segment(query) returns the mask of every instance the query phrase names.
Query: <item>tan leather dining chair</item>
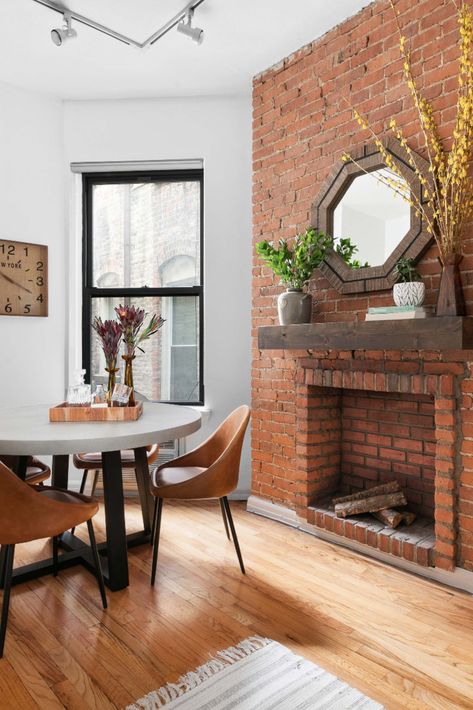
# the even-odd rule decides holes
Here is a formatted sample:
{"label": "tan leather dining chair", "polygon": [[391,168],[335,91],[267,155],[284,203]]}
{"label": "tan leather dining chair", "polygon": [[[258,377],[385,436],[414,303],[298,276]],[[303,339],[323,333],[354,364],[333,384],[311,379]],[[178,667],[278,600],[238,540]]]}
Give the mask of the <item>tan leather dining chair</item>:
{"label": "tan leather dining chair", "polygon": [[0,626],[0,659],[3,654],[8,617],[14,557],[15,545],[49,537],[53,539],[53,562],[54,574],[57,575],[58,555],[58,537],[69,528],[87,522],[90,540],[103,607],[107,609],[107,603],[103,578],[92,522],[92,518],[98,511],[99,507],[96,501],[88,497],[53,487],[31,486],[17,477],[9,468],[0,462],[0,544],[2,548],[4,563],[3,568],[0,572],[0,578],[3,582],[3,599]]}
{"label": "tan leather dining chair", "polygon": [[[25,479],[27,483],[36,485],[42,483],[51,476],[51,471],[49,466],[42,461],[32,456],[29,456],[27,461]],[[11,469],[15,466],[14,462],[16,457],[9,455],[2,455],[0,458],[0,463],[4,464]]]}
{"label": "tan leather dining chair", "polygon": [[153,526],[153,556],[151,584],[155,583],[156,571],[163,503],[164,499],[194,500],[201,499],[219,499],[227,537],[233,541],[242,573],[246,573],[227,496],[237,487],[242,447],[250,416],[249,406],[243,405],[232,412],[211,436],[197,448],[157,468],[152,475],[151,490],[156,499]]}
{"label": "tan leather dining chair", "polygon": [[[73,463],[76,468],[84,471],[80,488],[80,493],[84,493],[89,471],[95,471],[90,494],[93,496],[95,492],[99,475],[102,469],[102,458],[101,453],[97,453],[77,454],[73,456]],[[136,464],[133,450],[123,450],[121,453],[121,461],[122,469],[135,469],[136,474]],[[148,466],[157,460],[159,453],[159,446],[155,444],[146,447]]]}

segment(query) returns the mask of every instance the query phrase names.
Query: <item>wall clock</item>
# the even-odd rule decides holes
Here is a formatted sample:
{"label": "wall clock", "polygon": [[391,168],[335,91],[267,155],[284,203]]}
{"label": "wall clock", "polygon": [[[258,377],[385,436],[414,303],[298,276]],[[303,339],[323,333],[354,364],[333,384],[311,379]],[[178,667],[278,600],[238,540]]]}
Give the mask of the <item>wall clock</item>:
{"label": "wall clock", "polygon": [[39,316],[44,317],[48,315],[48,246],[0,239],[0,315],[7,316]]}

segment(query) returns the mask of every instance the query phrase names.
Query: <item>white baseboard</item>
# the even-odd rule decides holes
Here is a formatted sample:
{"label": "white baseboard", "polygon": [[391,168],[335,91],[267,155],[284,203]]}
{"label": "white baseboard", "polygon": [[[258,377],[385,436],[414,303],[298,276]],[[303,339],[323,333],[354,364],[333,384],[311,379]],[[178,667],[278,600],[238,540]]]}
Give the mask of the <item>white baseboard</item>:
{"label": "white baseboard", "polygon": [[251,494],[248,500],[247,511],[293,527],[333,544],[348,548],[362,555],[373,558],[381,562],[408,572],[469,593],[473,595],[473,573],[458,567],[453,572],[449,572],[434,568],[426,568],[354,541],[316,527],[298,516],[296,512],[286,507]]}
{"label": "white baseboard", "polygon": [[273,503],[271,501],[252,495],[248,498],[247,511],[253,513],[260,515],[285,524],[289,526],[299,528],[301,522],[295,511],[281,505]]}
{"label": "white baseboard", "polygon": [[236,489],[232,494],[231,494],[227,497],[231,500],[238,501],[245,501],[249,499],[250,493],[249,491],[241,490]]}

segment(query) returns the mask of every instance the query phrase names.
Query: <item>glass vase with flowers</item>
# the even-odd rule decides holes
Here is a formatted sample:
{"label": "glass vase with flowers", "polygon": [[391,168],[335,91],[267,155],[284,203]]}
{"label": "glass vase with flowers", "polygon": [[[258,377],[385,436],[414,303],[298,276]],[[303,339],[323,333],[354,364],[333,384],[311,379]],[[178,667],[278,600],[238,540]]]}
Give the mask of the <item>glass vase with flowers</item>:
{"label": "glass vase with flowers", "polygon": [[125,362],[124,384],[131,388],[131,394],[129,402],[130,407],[135,405],[133,378],[133,361],[135,358],[136,349],[144,352],[140,344],[156,333],[163,325],[165,321],[160,315],[153,314],[150,319],[147,325],[143,325],[147,314],[144,309],[138,308],[132,305],[120,305],[114,309],[118,318],[118,324],[121,330],[125,351],[122,357]]}
{"label": "glass vase with flowers", "polygon": [[95,316],[92,326],[97,334],[101,342],[106,364],[106,372],[108,373],[107,400],[108,405],[111,406],[111,398],[116,382],[116,376],[119,370],[117,367],[117,361],[120,345],[122,338],[122,330],[119,323],[114,320],[108,320],[102,321],[101,317]]}

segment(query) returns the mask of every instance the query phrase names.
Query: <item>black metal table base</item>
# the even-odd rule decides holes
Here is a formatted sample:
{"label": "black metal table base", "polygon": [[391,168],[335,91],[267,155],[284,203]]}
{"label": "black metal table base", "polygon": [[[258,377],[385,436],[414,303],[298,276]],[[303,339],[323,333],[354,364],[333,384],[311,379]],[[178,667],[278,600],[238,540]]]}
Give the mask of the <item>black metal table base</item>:
{"label": "black metal table base", "polygon": [[[69,568],[76,565],[81,564],[95,576],[95,568],[91,548],[78,537],[68,532],[62,535],[60,547],[63,552],[59,555],[58,564],[58,570]],[[20,584],[46,575],[53,574],[53,557],[20,567],[13,571],[12,585]],[[110,579],[107,555],[107,542],[98,544],[105,584],[113,591],[123,588],[114,584],[114,580]],[[150,541],[150,533],[144,530],[126,535],[127,549],[151,542]]]}

